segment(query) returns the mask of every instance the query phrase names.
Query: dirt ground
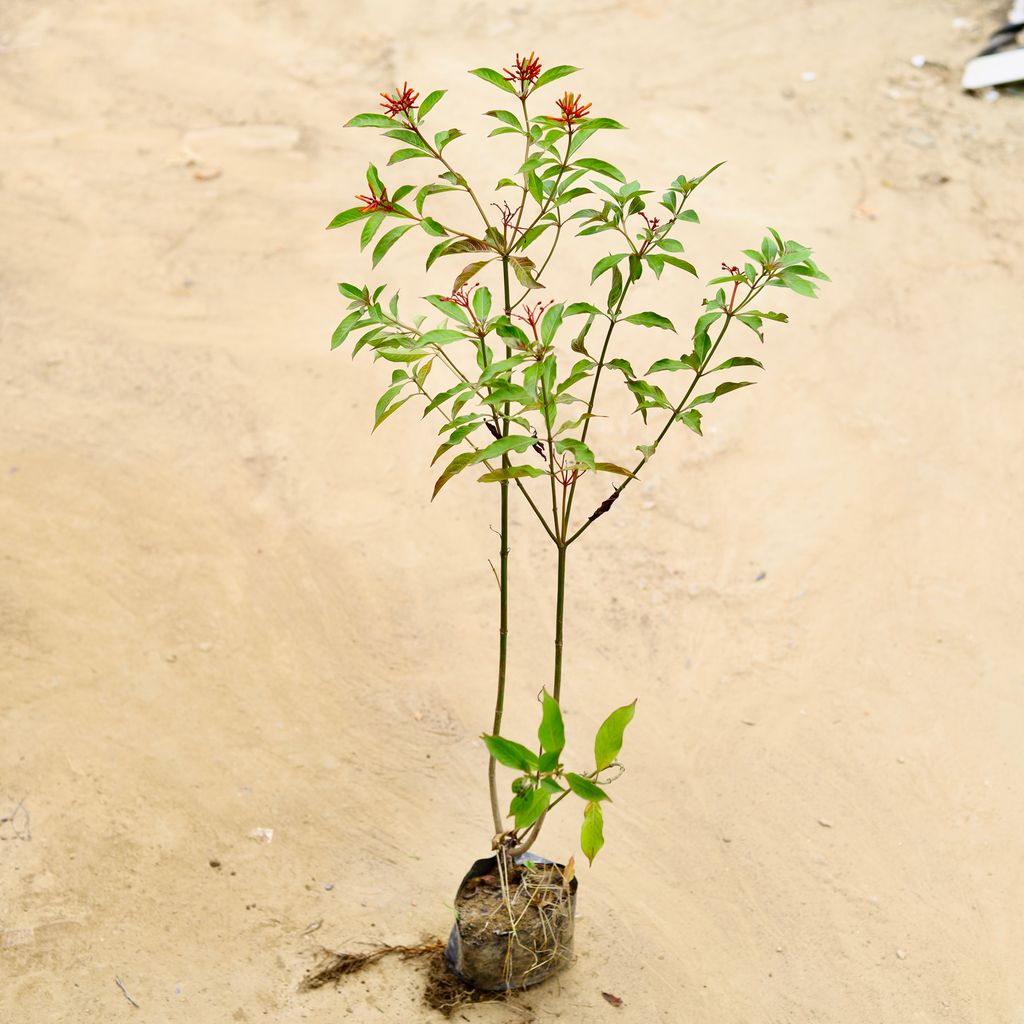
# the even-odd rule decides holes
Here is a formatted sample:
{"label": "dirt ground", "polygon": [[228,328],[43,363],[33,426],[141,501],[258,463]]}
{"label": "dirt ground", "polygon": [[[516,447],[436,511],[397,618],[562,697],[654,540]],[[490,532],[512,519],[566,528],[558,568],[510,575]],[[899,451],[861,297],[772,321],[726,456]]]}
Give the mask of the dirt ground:
{"label": "dirt ground", "polygon": [[[1024,1021],[1024,671],[1021,659],[1024,469],[1021,439],[1024,98],[986,102],[959,94],[958,72],[1005,6],[972,0],[744,5],[705,2],[329,3],[324,0],[4,0],[0,13],[0,814],[0,901],[0,1019],[11,1024],[431,1021],[417,967],[389,962],[335,990],[297,991],[319,951],[444,936],[457,880],[490,843],[481,733],[490,717],[495,617],[493,491],[460,479],[430,505],[432,433],[401,413],[369,436],[382,368],[327,348],[342,309],[334,282],[372,277],[352,235],[322,228],[360,190],[368,157],[387,157],[375,135],[341,126],[396,82],[461,91],[446,101],[466,173],[493,182],[503,142],[482,143],[494,92],[464,69],[507,64],[517,49],[587,69],[575,80],[598,112],[626,122],[617,162],[651,183],[730,161],[704,188],[689,253],[706,275],[771,225],[811,245],[834,280],[817,304],[790,297],[793,326],[769,332],[763,383],[713,408],[704,437],[673,435],[646,477],[587,535],[586,554],[571,565],[565,700],[570,741],[579,751],[609,708],[639,696],[600,856],[581,876],[575,967],[517,1004],[467,1007],[468,1022],[623,1021],[701,1024],[1019,1024]],[[550,551],[520,507],[515,510],[510,732],[526,735],[549,667]],[[540,853],[579,860],[577,811],[549,825]],[[692,320],[701,290],[683,285],[653,308]],[[423,258],[404,246],[380,270],[415,281]],[[564,278],[585,298],[587,257]]]}

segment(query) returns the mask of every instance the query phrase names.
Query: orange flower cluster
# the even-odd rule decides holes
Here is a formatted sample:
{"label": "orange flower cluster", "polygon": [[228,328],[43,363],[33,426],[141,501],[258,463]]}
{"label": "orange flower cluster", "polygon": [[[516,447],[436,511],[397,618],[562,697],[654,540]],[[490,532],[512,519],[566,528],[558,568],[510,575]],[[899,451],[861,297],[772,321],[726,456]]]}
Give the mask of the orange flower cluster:
{"label": "orange flower cluster", "polygon": [[583,104],[581,96],[568,91],[562,99],[557,101],[557,105],[562,114],[557,120],[569,127],[583,120],[591,108],[591,103]]}
{"label": "orange flower cluster", "polygon": [[517,52],[514,69],[504,68],[505,77],[511,82],[518,82],[522,85],[535,83],[543,66],[532,50],[528,58],[521,58]]}
{"label": "orange flower cluster", "polygon": [[394,96],[384,92],[380,94],[384,101],[381,105],[385,110],[388,116],[392,117],[402,113],[409,113],[415,106],[419,96],[419,92],[414,92],[405,81],[402,90],[395,89]]}
{"label": "orange flower cluster", "polygon": [[377,195],[372,185],[370,187],[371,195],[367,196],[358,194],[355,198],[364,204],[361,212],[366,213],[379,212],[391,212],[393,207],[388,197],[386,187],[383,187],[380,196]]}

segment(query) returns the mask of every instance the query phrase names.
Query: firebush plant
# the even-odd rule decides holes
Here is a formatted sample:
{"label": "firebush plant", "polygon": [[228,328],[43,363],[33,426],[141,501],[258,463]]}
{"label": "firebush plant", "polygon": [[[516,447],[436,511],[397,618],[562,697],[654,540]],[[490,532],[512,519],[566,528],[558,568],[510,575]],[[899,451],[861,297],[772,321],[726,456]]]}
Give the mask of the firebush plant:
{"label": "firebush plant", "polygon": [[[375,406],[374,430],[411,401],[438,425],[436,496],[453,479],[468,472],[497,489],[500,524],[498,662],[494,725],[483,738],[489,752],[488,777],[496,847],[517,855],[532,846],[549,810],[571,794],[584,801],[581,849],[591,861],[603,844],[602,804],[621,767],[617,760],[636,700],[613,711],[596,733],[594,767],[573,773],[561,762],[565,741],[561,701],[567,553],[646,468],[676,423],[700,436],[708,405],[751,384],[750,373],[764,368],[756,357],[721,350],[734,324],[762,344],[765,322],[787,323],[786,314],[761,308],[767,287],[815,297],[817,281],[827,280],[805,247],[773,231],[709,281],[687,343],[681,345],[672,319],[657,311],[632,308],[633,285],[651,275],[675,299],[686,276],[699,276],[678,236],[700,220],[690,200],[720,163],[693,178],[681,173],[659,193],[628,178],[616,165],[591,154],[592,146],[624,127],[612,118],[595,115],[577,92],[543,100],[537,93],[578,70],[565,64],[545,69],[533,53],[502,71],[481,67],[470,72],[498,92],[504,105],[486,112],[497,123],[489,136],[516,135],[522,147],[513,171],[496,182],[497,202],[486,197],[452,164],[450,146],[466,134],[457,128],[426,129],[446,90],[421,95],[407,85],[381,95],[383,112],[358,113],[347,126],[377,129],[395,146],[388,167],[415,160],[431,170],[423,184],[386,184],[376,165],[368,165],[366,192],[328,224],[331,229],[360,224],[362,249],[371,248],[374,269],[406,235],[429,246],[425,267],[454,264],[449,293],[426,295],[413,313],[404,312],[397,290],[386,284],[339,284],[349,310],[333,334],[332,349],[353,338],[353,355],[363,349],[393,367],[390,383]],[[506,684],[509,592],[509,496],[515,489],[555,548],[554,668],[550,690],[543,690],[537,749],[501,736]],[[630,466],[596,451],[589,433],[608,387],[628,389],[643,433]],[[545,276],[571,231],[578,237],[606,235],[610,246],[578,294],[546,298]],[[630,331],[650,329],[670,339],[664,355],[644,370],[627,359]],[[581,480],[608,477],[611,491],[581,516],[575,502]],[[496,763],[515,770],[506,829],[496,780]],[[436,196],[461,194],[469,225],[438,213]]]}

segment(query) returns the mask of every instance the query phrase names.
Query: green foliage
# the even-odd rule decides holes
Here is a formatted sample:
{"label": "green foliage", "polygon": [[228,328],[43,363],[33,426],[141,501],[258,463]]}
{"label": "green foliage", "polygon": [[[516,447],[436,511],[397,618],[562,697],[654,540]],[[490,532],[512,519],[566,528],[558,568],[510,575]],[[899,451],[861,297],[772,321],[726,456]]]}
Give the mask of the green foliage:
{"label": "green foliage", "polygon": [[[446,295],[421,285],[410,303],[388,284],[339,283],[345,310],[331,337],[331,349],[348,346],[388,365],[389,379],[374,405],[372,429],[380,428],[408,404],[437,427],[435,498],[452,479],[466,474],[507,494],[518,490],[560,553],[559,596],[564,595],[564,553],[607,511],[659,450],[676,422],[700,436],[711,404],[755,381],[707,376],[742,369],[741,378],[763,370],[761,346],[788,314],[756,307],[766,287],[814,298],[826,277],[809,248],[773,230],[709,277],[691,261],[691,237],[702,220],[692,205],[695,195],[721,163],[693,176],[681,174],[657,189],[646,187],[596,149],[623,125],[602,113],[593,115],[578,94],[534,93],[579,70],[567,64],[543,69],[532,54],[506,69],[477,68],[470,72],[499,106],[487,111],[494,136],[515,135],[506,144],[509,163],[497,183],[504,205],[489,204],[455,165],[464,133],[457,127],[424,128],[446,91],[391,90],[381,112],[358,113],[347,125],[379,131],[387,161],[368,164],[365,193],[331,220],[328,229],[358,226],[359,249],[369,251],[373,269],[399,245],[424,257],[426,269],[452,283]],[[560,801],[574,796],[585,803],[581,847],[591,861],[604,843],[602,810],[636,701],[612,711],[595,735],[593,770],[569,772],[562,763],[566,742],[560,695],[562,619],[556,625],[556,665],[552,690],[543,692],[537,751],[501,736],[483,736],[490,756],[516,773],[509,812],[517,832],[530,828]],[[556,257],[574,236],[605,243],[586,280],[551,275]],[[591,433],[610,388],[627,391],[637,416],[611,430]],[[637,305],[635,286],[642,281],[645,295],[660,287],[664,306],[675,303],[672,317]],[[688,277],[706,280],[704,299],[693,300]],[[583,490],[601,479],[606,490],[591,490],[584,505]],[[707,255],[697,262],[718,267],[721,257]],[[417,182],[384,181],[399,174]]]}

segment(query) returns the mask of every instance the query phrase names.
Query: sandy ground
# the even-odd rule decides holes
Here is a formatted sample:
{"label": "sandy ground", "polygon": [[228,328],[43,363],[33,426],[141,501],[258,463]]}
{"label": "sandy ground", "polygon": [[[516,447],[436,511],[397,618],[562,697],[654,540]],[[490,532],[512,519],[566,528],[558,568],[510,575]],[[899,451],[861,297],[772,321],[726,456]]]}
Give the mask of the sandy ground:
{"label": "sandy ground", "polygon": [[[5,1022],[429,1021],[416,968],[390,963],[338,990],[296,991],[319,950],[445,934],[455,882],[490,841],[480,732],[490,716],[494,615],[492,492],[466,480],[429,505],[431,435],[401,413],[370,438],[380,368],[327,350],[340,310],[335,281],[368,276],[352,236],[321,230],[356,190],[376,137],[340,126],[395,81],[465,90],[447,110],[476,137],[459,142],[464,168],[493,181],[500,146],[480,144],[493,94],[464,69],[506,63],[517,48],[591,69],[579,82],[596,110],[627,122],[620,162],[654,182],[730,160],[702,195],[691,254],[707,272],[771,224],[814,246],[835,281],[818,304],[792,298],[793,327],[770,333],[764,383],[714,408],[704,441],[678,433],[638,487],[588,535],[587,556],[573,565],[565,708],[577,750],[610,706],[640,696],[602,855],[582,873],[577,965],[517,1007],[469,1007],[463,1019],[781,1024],[1018,1024],[1024,1020],[1024,681],[1019,642],[1024,555],[1020,541],[1024,100],[983,103],[957,94],[955,70],[909,65],[915,52],[956,70],[983,34],[950,22],[995,13],[978,1],[748,4],[650,2],[473,4],[6,0],[0,11],[0,816],[27,809],[0,827],[0,1018]],[[549,550],[517,508],[511,729],[526,732],[549,665]],[[550,825],[541,851],[563,857],[577,850],[576,812]],[[688,320],[700,291],[684,286],[656,307]],[[388,262],[391,277],[419,274],[411,245]],[[585,257],[564,272],[582,289]]]}

